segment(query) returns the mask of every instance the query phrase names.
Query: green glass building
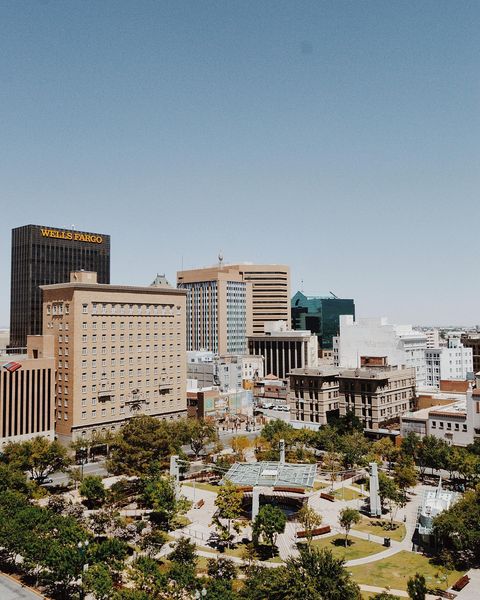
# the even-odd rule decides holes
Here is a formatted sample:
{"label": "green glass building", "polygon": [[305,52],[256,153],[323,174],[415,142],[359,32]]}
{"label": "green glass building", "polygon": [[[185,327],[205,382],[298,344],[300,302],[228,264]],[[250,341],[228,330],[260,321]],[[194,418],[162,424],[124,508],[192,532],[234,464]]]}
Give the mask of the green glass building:
{"label": "green glass building", "polygon": [[332,349],[333,345],[333,338],[339,334],[339,319],[340,315],[353,315],[355,318],[355,307],[353,299],[343,299],[335,297],[311,296],[305,296],[302,292],[298,291],[293,297],[291,303],[292,328],[296,330],[309,330],[318,336],[319,348],[327,350]]}

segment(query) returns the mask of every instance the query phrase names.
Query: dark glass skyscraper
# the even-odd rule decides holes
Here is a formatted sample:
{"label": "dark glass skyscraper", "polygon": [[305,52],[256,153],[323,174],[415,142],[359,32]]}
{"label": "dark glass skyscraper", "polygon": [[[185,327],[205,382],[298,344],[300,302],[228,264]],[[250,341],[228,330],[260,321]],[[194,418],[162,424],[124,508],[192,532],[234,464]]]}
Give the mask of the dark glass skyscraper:
{"label": "dark glass skyscraper", "polygon": [[355,318],[355,307],[353,299],[344,299],[333,297],[306,296],[301,292],[297,292],[292,299],[291,303],[292,323],[292,328],[296,330],[309,330],[317,335],[319,339],[319,348],[324,349],[332,349],[333,345],[333,338],[339,334],[339,319],[340,315],[353,315]]}
{"label": "dark glass skyscraper", "polygon": [[11,295],[10,328],[10,348],[21,348],[26,346],[27,335],[37,335],[42,333],[42,295],[39,285],[63,283],[70,281],[70,272],[82,270],[97,272],[98,283],[110,284],[110,235],[91,233],[33,225],[26,225],[12,230]]}

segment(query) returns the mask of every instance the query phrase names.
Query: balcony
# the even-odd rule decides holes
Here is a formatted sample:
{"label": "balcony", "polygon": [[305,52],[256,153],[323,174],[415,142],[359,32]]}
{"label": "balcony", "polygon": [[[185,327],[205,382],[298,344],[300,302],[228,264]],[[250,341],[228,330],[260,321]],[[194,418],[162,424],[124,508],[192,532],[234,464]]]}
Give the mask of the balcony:
{"label": "balcony", "polygon": [[111,399],[112,395],[113,397],[115,393],[113,390],[109,389],[103,389],[98,391],[98,400],[101,402],[105,402]]}

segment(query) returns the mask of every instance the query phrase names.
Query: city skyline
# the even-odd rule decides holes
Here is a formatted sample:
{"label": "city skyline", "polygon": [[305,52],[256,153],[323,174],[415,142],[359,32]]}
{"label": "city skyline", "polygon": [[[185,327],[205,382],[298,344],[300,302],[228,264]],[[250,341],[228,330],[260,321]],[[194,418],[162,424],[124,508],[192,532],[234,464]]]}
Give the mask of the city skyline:
{"label": "city skyline", "polygon": [[480,285],[471,272],[476,249],[475,235],[462,235],[465,223],[476,222],[480,176],[480,127],[478,95],[480,5],[473,3],[424,2],[420,3],[287,2],[222,4],[185,2],[99,3],[86,0],[81,3],[31,2],[4,3],[0,8],[0,72],[2,76],[2,142],[0,172],[3,211],[0,241],[0,325],[9,326],[10,229],[30,223],[105,232],[112,236],[111,282],[147,286],[160,271],[173,283],[178,270],[214,265],[221,249],[227,262],[277,263],[290,265],[292,295],[299,289],[312,296],[332,292],[342,298],[355,298],[358,316],[388,316],[392,323],[474,325],[479,320],[476,300]]}

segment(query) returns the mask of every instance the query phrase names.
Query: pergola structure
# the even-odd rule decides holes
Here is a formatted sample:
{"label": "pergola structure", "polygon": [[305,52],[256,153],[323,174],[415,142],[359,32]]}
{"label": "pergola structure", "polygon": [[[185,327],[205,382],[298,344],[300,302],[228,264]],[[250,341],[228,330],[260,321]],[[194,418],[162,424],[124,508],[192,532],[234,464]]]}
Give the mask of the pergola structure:
{"label": "pergola structure", "polygon": [[235,463],[224,476],[222,483],[228,480],[240,487],[252,487],[252,522],[257,515],[259,508],[259,498],[261,494],[279,487],[283,488],[303,490],[313,488],[317,469],[316,464],[295,464],[285,463],[285,448],[284,441],[280,440],[280,461],[264,461],[252,463]]}
{"label": "pergola structure", "polygon": [[252,486],[269,487],[283,487],[303,489],[313,487],[316,473],[316,464],[295,464],[283,463],[276,461],[264,461],[253,463],[236,463],[232,466],[224,477],[236,485],[242,487]]}

